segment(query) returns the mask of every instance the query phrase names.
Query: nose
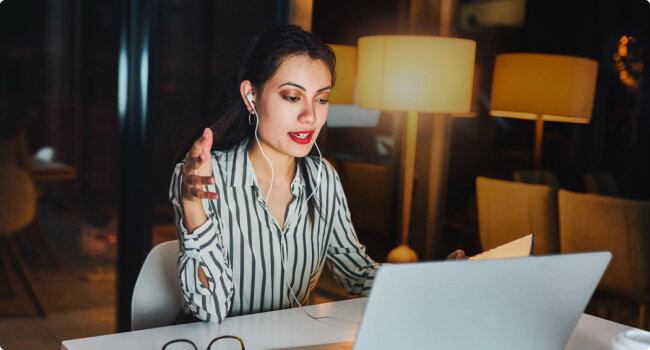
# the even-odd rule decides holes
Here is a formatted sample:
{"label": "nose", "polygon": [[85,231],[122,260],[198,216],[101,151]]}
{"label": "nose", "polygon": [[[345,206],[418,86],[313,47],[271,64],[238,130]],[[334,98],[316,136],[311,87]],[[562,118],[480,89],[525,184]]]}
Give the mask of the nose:
{"label": "nose", "polygon": [[312,124],[317,120],[317,117],[315,109],[315,105],[313,101],[305,101],[303,105],[303,107],[300,114],[298,118],[299,121],[303,123]]}

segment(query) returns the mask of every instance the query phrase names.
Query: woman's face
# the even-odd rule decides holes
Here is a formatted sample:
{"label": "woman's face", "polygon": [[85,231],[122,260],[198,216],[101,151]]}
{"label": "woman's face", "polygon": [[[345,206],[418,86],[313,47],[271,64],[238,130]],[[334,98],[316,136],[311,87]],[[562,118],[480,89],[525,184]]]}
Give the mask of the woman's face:
{"label": "woman's face", "polygon": [[329,105],[329,95],[331,91],[331,74],[326,64],[320,60],[313,60],[306,56],[301,55],[286,58],[271,78],[267,81],[262,90],[255,95],[254,99],[258,117],[258,137],[261,143],[265,144],[264,150],[270,149],[278,155],[288,155],[294,157],[304,157],[309,153],[319,133],[327,118]]}

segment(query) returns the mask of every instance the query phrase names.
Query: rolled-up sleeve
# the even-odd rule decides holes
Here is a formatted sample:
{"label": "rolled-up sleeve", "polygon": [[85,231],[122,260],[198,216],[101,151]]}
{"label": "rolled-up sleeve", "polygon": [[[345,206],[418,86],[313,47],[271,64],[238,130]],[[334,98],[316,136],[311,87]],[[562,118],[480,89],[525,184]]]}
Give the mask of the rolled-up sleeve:
{"label": "rolled-up sleeve", "polygon": [[[182,164],[177,164],[172,179],[169,194],[174,210],[175,223],[180,244],[180,251],[178,263],[180,274],[180,284],[185,303],[184,309],[201,320],[213,322],[220,322],[224,320],[231,306],[233,294],[233,278],[224,249],[218,219],[215,214],[208,210],[209,200],[203,199],[203,206],[208,218],[206,222],[192,232],[188,232],[184,223],[180,192],[182,180]],[[198,269],[200,265],[207,278],[209,286],[205,287],[198,278]]]}
{"label": "rolled-up sleeve", "polygon": [[356,233],[352,224],[351,217],[346,199],[341,186],[338,176],[335,176],[336,196],[337,208],[334,218],[332,236],[328,247],[327,254],[328,264],[330,269],[341,285],[351,295],[366,296],[369,292],[377,270],[380,265],[372,260],[366,253],[365,248],[358,240]]}

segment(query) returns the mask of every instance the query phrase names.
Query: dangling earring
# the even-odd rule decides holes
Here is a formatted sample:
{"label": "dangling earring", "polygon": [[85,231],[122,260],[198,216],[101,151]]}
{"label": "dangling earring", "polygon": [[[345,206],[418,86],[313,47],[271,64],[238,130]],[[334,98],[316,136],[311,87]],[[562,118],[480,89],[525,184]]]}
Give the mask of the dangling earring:
{"label": "dangling earring", "polygon": [[253,126],[254,124],[254,122],[252,118],[251,120],[251,116],[255,116],[255,114],[250,112],[249,111],[248,121],[249,125]]}

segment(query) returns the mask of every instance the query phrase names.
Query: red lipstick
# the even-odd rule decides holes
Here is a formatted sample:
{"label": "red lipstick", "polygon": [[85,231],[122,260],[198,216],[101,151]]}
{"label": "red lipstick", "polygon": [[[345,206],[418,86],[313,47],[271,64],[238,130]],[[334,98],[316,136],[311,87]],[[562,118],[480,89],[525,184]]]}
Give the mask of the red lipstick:
{"label": "red lipstick", "polygon": [[307,130],[309,131],[289,132],[288,134],[291,139],[295,142],[302,145],[310,143],[313,135],[314,134],[314,130]]}

